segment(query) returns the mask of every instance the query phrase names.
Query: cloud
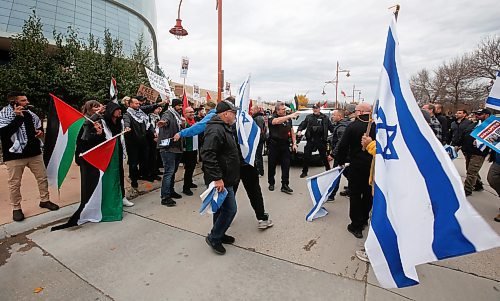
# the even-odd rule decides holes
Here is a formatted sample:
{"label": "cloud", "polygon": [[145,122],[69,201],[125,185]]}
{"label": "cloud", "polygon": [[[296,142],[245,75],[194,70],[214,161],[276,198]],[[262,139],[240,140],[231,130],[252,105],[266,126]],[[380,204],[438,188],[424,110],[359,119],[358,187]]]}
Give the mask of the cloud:
{"label": "cloud", "polygon": [[[299,0],[255,0],[251,1],[223,0],[223,66],[226,80],[232,83],[233,94],[248,74],[252,74],[251,97],[271,101],[292,99],[294,94],[308,92],[308,97],[315,101],[335,101],[335,85],[324,86],[326,95],[321,94],[325,81],[334,79],[337,60],[342,68],[350,70],[351,77],[347,78],[343,72],[339,77],[339,100],[344,99],[340,94],[341,89],[351,96],[354,84],[366,101],[373,101],[378,84],[390,15],[388,8],[395,2],[366,0],[357,1]],[[402,0],[398,23],[398,31],[405,71],[408,77],[423,68],[432,69],[443,62],[468,51],[472,51],[484,36],[500,33],[500,20],[496,14],[497,0],[463,1],[418,1]],[[215,1],[197,0],[184,1],[181,8],[181,20],[190,35],[178,41],[167,31],[176,23],[178,0],[158,1],[157,20],[158,54],[161,65],[174,81],[180,81],[181,56],[190,57],[190,66],[187,80],[188,84],[198,83],[202,88],[216,90],[217,80],[217,12],[215,8]]]}

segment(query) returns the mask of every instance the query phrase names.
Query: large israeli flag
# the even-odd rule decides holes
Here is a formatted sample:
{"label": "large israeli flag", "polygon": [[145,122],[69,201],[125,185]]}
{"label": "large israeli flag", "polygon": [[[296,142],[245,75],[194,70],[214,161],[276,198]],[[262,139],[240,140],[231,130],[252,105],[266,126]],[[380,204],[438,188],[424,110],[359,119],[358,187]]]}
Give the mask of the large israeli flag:
{"label": "large israeli flag", "polygon": [[377,151],[375,160],[374,195],[372,216],[369,233],[365,245],[367,253],[377,278],[381,285],[387,288],[404,287],[418,284],[417,265],[442,259],[471,253],[499,246],[500,238],[480,216],[466,200],[461,179],[450,158],[426,122],[411,92],[409,84],[404,75],[399,54],[395,19],[393,18],[389,29],[383,66],[379,85],[378,106],[376,106],[376,131]]}
{"label": "large israeli flag", "polygon": [[207,212],[211,214],[216,213],[222,205],[228,193],[226,189],[219,193],[216,189],[213,180],[209,185],[208,189],[203,192],[200,196],[202,203],[201,208],[200,206],[199,213],[202,215]]}
{"label": "large israeli flag", "polygon": [[486,101],[486,105],[485,106],[496,110],[500,110],[500,71],[498,71],[497,74],[496,79],[491,89],[489,96]]}
{"label": "large israeli flag", "polygon": [[326,171],[314,176],[307,178],[307,184],[310,194],[313,205],[313,207],[307,215],[305,219],[311,223],[314,219],[322,217],[328,214],[328,211],[322,206],[334,189],[341,179],[341,175],[345,168],[339,166],[327,171]]}
{"label": "large israeli flag", "polygon": [[236,123],[237,127],[238,141],[244,161],[253,166],[254,164],[256,151],[260,138],[260,128],[254,121],[252,117],[248,112],[250,101],[249,97],[250,83],[250,74],[238,90],[238,95],[236,101],[236,105],[240,108],[237,114],[237,119]]}

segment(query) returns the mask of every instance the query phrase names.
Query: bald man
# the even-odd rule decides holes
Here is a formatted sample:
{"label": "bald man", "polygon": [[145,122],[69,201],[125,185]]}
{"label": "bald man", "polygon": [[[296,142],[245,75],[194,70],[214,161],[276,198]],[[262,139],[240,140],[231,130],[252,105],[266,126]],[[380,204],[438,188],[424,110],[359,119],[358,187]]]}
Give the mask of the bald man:
{"label": "bald man", "polygon": [[[339,165],[345,165],[348,161],[350,165],[349,185],[348,183],[350,203],[349,214],[351,222],[346,229],[357,238],[363,238],[362,231],[368,223],[369,213],[372,206],[372,193],[369,179],[372,156],[362,149],[360,142],[368,127],[372,108],[370,104],[366,103],[361,103],[356,106],[355,111],[356,117],[354,121],[347,126],[338,146],[337,160]],[[375,141],[375,127],[372,123],[369,135]]]}

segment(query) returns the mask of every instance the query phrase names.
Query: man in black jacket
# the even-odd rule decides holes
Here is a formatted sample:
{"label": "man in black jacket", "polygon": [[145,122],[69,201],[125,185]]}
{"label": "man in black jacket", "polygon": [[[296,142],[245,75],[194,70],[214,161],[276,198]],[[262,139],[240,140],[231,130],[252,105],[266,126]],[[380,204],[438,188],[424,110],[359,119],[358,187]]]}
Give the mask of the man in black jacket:
{"label": "man in black jacket", "polygon": [[462,110],[457,110],[456,114],[455,115],[456,119],[451,125],[451,136],[452,134],[451,145],[455,146],[457,151],[461,148],[463,143],[464,133],[469,127],[472,123],[471,121],[467,119],[467,115],[468,115],[466,110],[460,109]]}
{"label": "man in black jacket", "polygon": [[51,202],[49,198],[48,184],[46,171],[41,152],[41,142],[39,138],[43,136],[43,130],[41,121],[37,115],[30,111],[27,107],[29,102],[25,94],[20,92],[10,92],[7,96],[9,104],[0,111],[0,137],[2,145],[3,159],[7,167],[11,206],[13,207],[13,221],[21,221],[25,218],[21,208],[21,202],[22,198],[20,190],[22,177],[25,167],[29,168],[36,178],[40,195],[40,201],[39,206],[50,210],[58,210],[59,206]]}
{"label": "man in black jacket", "polygon": [[216,115],[208,122],[205,131],[205,136],[201,154],[203,163],[204,180],[207,185],[213,181],[218,192],[222,192],[225,188],[227,191],[227,195],[219,210],[213,216],[213,226],[206,239],[207,244],[219,255],[224,255],[226,251],[222,244],[223,243],[231,244],[235,241],[234,237],[225,234],[232,222],[236,214],[237,209],[234,188],[239,182],[240,178],[240,157],[237,144],[234,138],[234,133],[231,127],[235,122],[236,118],[236,113],[238,108],[228,101],[221,101],[216,108]]}
{"label": "man in black jacket", "polygon": [[[333,167],[337,167],[339,165],[337,157],[338,151],[338,145],[343,136],[345,131],[347,127],[351,122],[350,120],[345,117],[345,111],[341,109],[335,109],[332,114],[332,120],[333,128],[331,142],[331,152],[328,158],[329,161],[333,160]],[[339,181],[331,194],[328,199],[329,201],[333,201],[338,190],[340,185]],[[343,175],[348,179],[348,167],[344,170]]]}
{"label": "man in black jacket", "polygon": [[261,131],[259,142],[256,150],[255,159],[255,166],[257,169],[260,176],[264,176],[263,155],[263,148],[266,138],[266,128],[264,116],[260,109],[256,104],[252,108],[252,117],[257,125],[258,125]]}
{"label": "man in black jacket", "polygon": [[[462,141],[461,148],[466,160],[466,178],[464,183],[464,187],[466,196],[471,195],[473,191],[480,191],[484,190],[482,181],[479,175],[479,172],[490,149],[484,145],[480,148],[476,139],[469,134],[481,123],[477,122],[473,123],[471,122],[464,132],[462,137],[460,137],[460,141]],[[481,109],[475,113],[477,121],[483,121],[490,117],[491,111],[487,109]]]}
{"label": "man in black jacket", "polygon": [[[347,226],[347,230],[353,234],[356,238],[363,238],[362,230],[368,223],[369,213],[372,206],[372,191],[369,180],[372,156],[362,149],[361,142],[362,136],[366,133],[370,118],[371,110],[371,105],[367,103],[362,103],[356,106],[356,119],[348,125],[338,146],[338,151],[337,158],[339,166],[346,165],[348,156],[350,159],[349,193],[350,201],[349,215],[352,223]],[[369,136],[375,141],[375,127],[372,123]]]}
{"label": "man in black jacket", "polygon": [[319,104],[315,104],[313,107],[313,114],[308,115],[305,119],[299,126],[297,130],[297,136],[301,136],[301,131],[306,130],[306,134],[305,132],[307,142],[304,149],[303,168],[300,177],[301,178],[307,177],[308,169],[311,159],[312,152],[318,150],[320,158],[327,171],[331,168],[328,159],[327,148],[328,130],[333,131],[333,126],[327,116],[321,112]]}

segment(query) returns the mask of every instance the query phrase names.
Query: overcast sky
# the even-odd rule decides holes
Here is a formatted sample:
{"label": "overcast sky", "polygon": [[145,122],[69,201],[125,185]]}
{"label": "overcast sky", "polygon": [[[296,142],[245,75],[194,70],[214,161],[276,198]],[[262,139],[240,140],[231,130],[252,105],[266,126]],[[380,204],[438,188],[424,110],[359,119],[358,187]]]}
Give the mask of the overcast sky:
{"label": "overcast sky", "polygon": [[[376,93],[390,17],[388,8],[397,2],[384,0],[360,0],[356,1],[340,0],[223,0],[223,68],[225,72],[225,80],[230,82],[233,95],[248,73],[252,74],[250,96],[254,99],[261,98],[268,101],[283,100],[290,101],[294,94],[306,94],[313,101],[335,101],[335,85],[325,86],[326,96],[321,94],[325,80],[334,80],[337,60],[341,68],[350,70],[351,75],[348,79],[344,73],[339,75],[339,101],[343,101],[342,90],[352,97],[353,84],[362,91],[360,96],[371,103]],[[402,60],[408,77],[423,68],[433,69],[444,61],[474,49],[482,38],[488,35],[500,34],[499,0],[447,0],[420,1],[400,0],[401,8],[398,23],[398,30]],[[217,90],[217,13],[214,0],[184,0],[181,9],[182,24],[189,34],[179,41],[167,31],[174,26],[177,15],[178,0],[157,0],[157,19],[158,53],[160,64],[172,80],[181,82],[180,73],[181,58],[186,55],[190,60],[187,84],[197,84],[202,88]]]}

